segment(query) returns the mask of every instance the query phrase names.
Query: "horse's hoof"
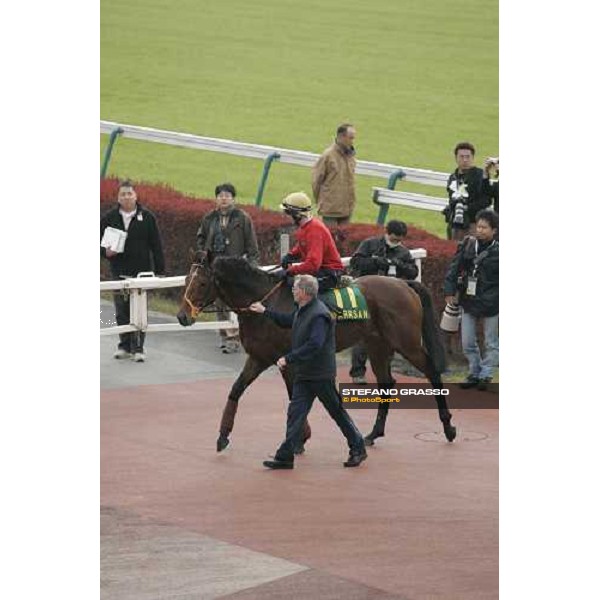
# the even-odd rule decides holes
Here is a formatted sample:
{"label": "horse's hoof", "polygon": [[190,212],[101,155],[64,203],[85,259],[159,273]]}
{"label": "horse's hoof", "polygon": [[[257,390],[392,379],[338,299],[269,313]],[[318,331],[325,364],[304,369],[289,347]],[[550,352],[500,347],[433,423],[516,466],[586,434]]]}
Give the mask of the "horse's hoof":
{"label": "horse's hoof", "polygon": [[383,435],[385,434],[374,431],[365,436],[363,439],[366,446],[373,446],[376,438],[385,436]]}
{"label": "horse's hoof", "polygon": [[294,449],[294,454],[296,455],[300,455],[304,453],[305,451],[305,447],[303,443],[302,445],[296,446]]}
{"label": "horse's hoof", "polygon": [[228,437],[224,436],[219,436],[218,440],[217,441],[217,452],[220,452],[224,450],[229,444],[230,443]]}
{"label": "horse's hoof", "polygon": [[456,438],[457,432],[456,427],[448,423],[449,424],[444,424],[444,431],[446,438],[449,442],[451,442]]}

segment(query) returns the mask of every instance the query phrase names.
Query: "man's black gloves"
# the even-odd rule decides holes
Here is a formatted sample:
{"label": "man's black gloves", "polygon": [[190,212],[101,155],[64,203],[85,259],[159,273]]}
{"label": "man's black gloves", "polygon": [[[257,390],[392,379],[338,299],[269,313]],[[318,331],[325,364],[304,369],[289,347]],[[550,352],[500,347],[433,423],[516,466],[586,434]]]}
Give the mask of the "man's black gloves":
{"label": "man's black gloves", "polygon": [[295,260],[295,256],[289,253],[282,258],[281,262],[281,266],[283,269],[287,269],[294,261]]}
{"label": "man's black gloves", "polygon": [[388,268],[390,263],[389,263],[388,259],[387,259],[383,257],[376,257],[375,259],[375,263],[378,269],[386,269]]}

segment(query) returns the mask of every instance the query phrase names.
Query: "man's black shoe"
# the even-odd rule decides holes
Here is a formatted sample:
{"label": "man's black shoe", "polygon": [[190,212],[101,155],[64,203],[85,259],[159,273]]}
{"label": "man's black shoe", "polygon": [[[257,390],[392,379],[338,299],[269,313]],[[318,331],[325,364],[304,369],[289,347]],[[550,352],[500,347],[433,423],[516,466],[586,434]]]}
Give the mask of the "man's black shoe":
{"label": "man's black shoe", "polygon": [[273,469],[293,469],[294,465],[293,461],[285,461],[274,458],[273,460],[269,460],[263,461],[263,465],[268,468]]}
{"label": "man's black shoe", "polygon": [[493,382],[491,377],[485,377],[487,378],[483,378],[479,379],[477,386],[477,390],[484,391],[488,389],[488,385]]}
{"label": "man's black shoe", "polygon": [[351,450],[349,457],[347,461],[343,463],[345,467],[355,467],[360,465],[360,463],[364,461],[367,457],[367,453],[364,447],[362,449],[357,451]]}
{"label": "man's black shoe", "polygon": [[479,378],[472,375],[469,375],[466,380],[465,380],[459,384],[462,389],[467,389],[472,388],[478,386],[479,380]]}

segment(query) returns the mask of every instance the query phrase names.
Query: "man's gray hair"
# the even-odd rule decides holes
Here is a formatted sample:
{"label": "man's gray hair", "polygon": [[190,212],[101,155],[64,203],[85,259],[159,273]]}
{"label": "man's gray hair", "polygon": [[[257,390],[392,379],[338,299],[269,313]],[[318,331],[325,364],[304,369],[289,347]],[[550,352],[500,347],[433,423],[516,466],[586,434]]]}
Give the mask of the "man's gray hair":
{"label": "man's gray hair", "polygon": [[294,279],[294,284],[300,289],[312,297],[316,297],[318,292],[318,281],[314,276],[306,274],[297,275]]}

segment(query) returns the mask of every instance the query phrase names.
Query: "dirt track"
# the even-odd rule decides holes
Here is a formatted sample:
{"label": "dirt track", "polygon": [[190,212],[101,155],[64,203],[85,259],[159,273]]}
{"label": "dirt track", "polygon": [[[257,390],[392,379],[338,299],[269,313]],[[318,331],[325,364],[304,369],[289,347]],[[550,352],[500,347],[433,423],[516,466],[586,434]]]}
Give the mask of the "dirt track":
{"label": "dirt track", "polygon": [[[481,599],[498,598],[498,412],[487,410],[453,411],[460,435],[454,444],[443,443],[435,410],[401,410],[390,412],[387,436],[371,449],[368,460],[358,469],[344,469],[341,464],[347,453],[343,439],[318,402],[310,415],[314,436],[294,471],[270,472],[260,462],[278,447],[285,425],[285,391],[277,375],[267,374],[257,381],[242,399],[231,445],[222,455],[214,451],[220,413],[233,377],[103,390],[101,398],[102,448],[102,598],[190,598],[330,598]],[[367,410],[352,412],[362,432],[369,430],[375,413]],[[118,369],[159,369],[150,356],[146,365],[118,365]]]}

